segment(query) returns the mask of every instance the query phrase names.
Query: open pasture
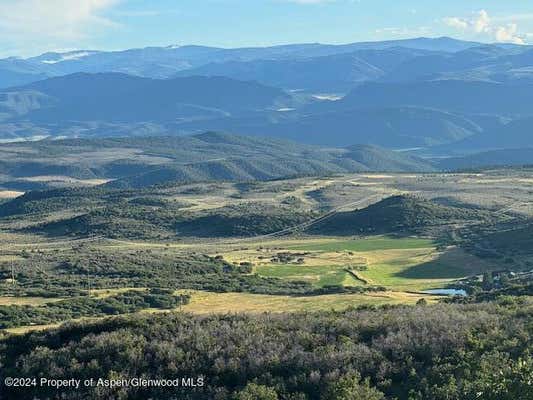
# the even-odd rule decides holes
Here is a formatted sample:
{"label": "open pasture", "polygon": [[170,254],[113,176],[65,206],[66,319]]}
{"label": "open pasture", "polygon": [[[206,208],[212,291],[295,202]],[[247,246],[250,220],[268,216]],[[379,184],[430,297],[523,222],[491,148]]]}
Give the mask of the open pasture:
{"label": "open pasture", "polygon": [[255,268],[255,272],[262,276],[297,281],[308,281],[317,287],[321,287],[334,285],[349,286],[358,286],[363,283],[358,280],[349,272],[347,268],[339,265],[319,266],[293,265],[272,265]]}
{"label": "open pasture", "polygon": [[429,248],[435,245],[431,239],[411,238],[377,237],[367,237],[350,240],[327,239],[321,240],[314,243],[309,243],[288,244],[287,249],[301,250],[303,251],[308,250],[326,252],[344,251],[361,252],[400,249],[410,249]]}
{"label": "open pasture", "polygon": [[223,313],[240,313],[289,312],[331,310],[343,310],[350,307],[355,307],[363,305],[408,304],[414,304],[423,297],[430,302],[438,301],[439,297],[419,294],[396,292],[382,292],[359,294],[341,294],[314,296],[284,296],[262,295],[243,293],[228,293],[194,292],[186,291],[192,295],[190,303],[182,307],[182,311],[200,314]]}
{"label": "open pasture", "polygon": [[22,297],[4,296],[0,296],[0,306],[18,305],[21,306],[42,306],[46,304],[63,300],[63,298],[59,298],[57,297],[53,298],[41,297]]}

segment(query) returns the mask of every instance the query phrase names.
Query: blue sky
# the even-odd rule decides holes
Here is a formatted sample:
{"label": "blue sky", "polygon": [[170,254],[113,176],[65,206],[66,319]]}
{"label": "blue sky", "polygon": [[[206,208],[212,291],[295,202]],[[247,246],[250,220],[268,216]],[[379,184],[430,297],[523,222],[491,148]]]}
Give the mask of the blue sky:
{"label": "blue sky", "polygon": [[137,47],[194,44],[235,47],[308,42],[341,43],[425,36],[429,37],[446,36],[486,42],[533,43],[533,0],[383,0],[105,0],[0,0],[0,56],[27,56],[49,51],[80,49],[94,49],[111,50]]}

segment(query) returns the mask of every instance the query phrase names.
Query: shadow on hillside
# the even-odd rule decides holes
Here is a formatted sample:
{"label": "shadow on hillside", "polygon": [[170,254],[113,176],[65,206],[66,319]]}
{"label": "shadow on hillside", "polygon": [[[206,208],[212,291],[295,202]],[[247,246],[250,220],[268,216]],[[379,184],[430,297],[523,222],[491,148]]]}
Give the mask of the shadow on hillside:
{"label": "shadow on hillside", "polygon": [[394,275],[394,276],[411,279],[456,279],[480,273],[491,268],[489,264],[457,248],[450,248],[441,253],[437,258],[431,261],[416,265]]}

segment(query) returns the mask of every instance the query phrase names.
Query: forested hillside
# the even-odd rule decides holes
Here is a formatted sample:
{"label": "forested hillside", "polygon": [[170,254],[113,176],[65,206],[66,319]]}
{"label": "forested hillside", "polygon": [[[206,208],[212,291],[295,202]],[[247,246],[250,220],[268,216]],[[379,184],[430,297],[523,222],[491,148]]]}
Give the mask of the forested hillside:
{"label": "forested hillside", "polygon": [[443,229],[458,223],[480,223],[484,220],[488,222],[495,217],[490,212],[465,208],[445,206],[413,196],[402,195],[387,198],[364,209],[350,212],[342,212],[312,226],[312,232],[321,234],[346,235],[392,233],[401,233],[406,234],[421,233]]}
{"label": "forested hillside", "polygon": [[65,186],[77,182],[83,186],[83,181],[102,183],[112,180],[107,186],[119,188],[143,188],[155,185],[175,182],[236,181],[268,180],[298,176],[319,176],[348,172],[377,171],[415,172],[436,170],[432,162],[407,154],[372,146],[356,146],[349,148],[325,148],[265,137],[252,137],[233,135],[216,132],[209,132],[191,136],[179,137],[158,136],[154,137],[90,139],[47,140],[35,142],[5,144],[0,150],[0,187],[13,190],[39,189],[54,185]]}

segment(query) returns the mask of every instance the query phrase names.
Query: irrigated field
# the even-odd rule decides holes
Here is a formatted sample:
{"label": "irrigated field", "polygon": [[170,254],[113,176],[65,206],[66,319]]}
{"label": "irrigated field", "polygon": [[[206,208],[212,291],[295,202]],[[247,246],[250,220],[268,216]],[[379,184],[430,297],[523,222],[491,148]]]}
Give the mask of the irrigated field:
{"label": "irrigated field", "polygon": [[421,291],[446,286],[461,278],[482,273],[483,271],[498,268],[487,261],[480,259],[454,247],[439,251],[431,239],[379,237],[367,237],[348,240],[344,239],[317,238],[297,239],[250,244],[244,249],[233,249],[221,253],[226,260],[237,263],[251,263],[254,267],[254,272],[261,276],[278,278],[293,281],[307,281],[318,287],[334,285],[351,286],[382,286],[394,291]]}
{"label": "irrigated field", "polygon": [[429,248],[434,247],[434,243],[432,239],[409,238],[370,237],[365,238],[359,238],[356,240],[339,240],[333,239],[327,240],[320,240],[313,243],[302,242],[301,244],[290,244],[285,248],[305,251],[305,250],[329,252],[349,251],[356,252],[364,252],[380,250],[407,249],[412,249]]}

